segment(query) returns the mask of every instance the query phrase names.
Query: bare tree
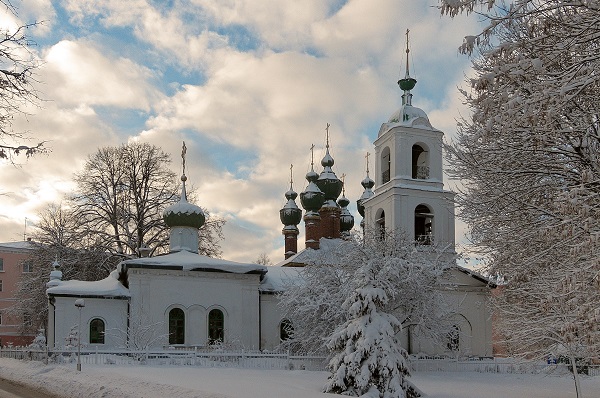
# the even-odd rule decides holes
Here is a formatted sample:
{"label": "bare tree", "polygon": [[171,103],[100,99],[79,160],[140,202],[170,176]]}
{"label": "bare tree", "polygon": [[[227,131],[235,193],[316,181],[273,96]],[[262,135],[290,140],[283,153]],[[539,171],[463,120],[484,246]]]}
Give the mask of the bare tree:
{"label": "bare tree", "polygon": [[17,286],[17,300],[10,310],[11,313],[24,320],[21,331],[28,333],[36,330],[41,327],[46,328],[47,320],[47,307],[46,286],[55,261],[59,263],[65,280],[73,279],[89,281],[102,279],[110,273],[121,259],[105,251],[103,247],[95,245],[95,240],[89,236],[81,229],[80,220],[74,216],[70,208],[62,204],[50,204],[41,212],[36,231],[32,234],[34,249],[25,261],[24,265],[29,271],[22,274]]}
{"label": "bare tree", "polygon": [[558,353],[568,357],[573,369],[577,397],[582,395],[575,366],[577,360],[593,358],[600,350],[600,260],[598,244],[600,233],[600,84],[600,1],[517,0],[506,2],[471,0],[458,2],[441,0],[441,11],[452,16],[462,12],[476,12],[490,23],[479,33],[466,37],[459,51],[470,54],[478,50],[473,66],[474,76],[462,92],[473,114],[459,121],[459,137],[448,149],[452,177],[461,179],[465,188],[458,199],[462,218],[468,222],[476,249],[486,256],[489,273],[502,275],[508,282],[496,301],[508,347],[514,353],[532,358]]}
{"label": "bare tree", "polygon": [[[13,131],[12,126],[13,120],[16,115],[24,112],[23,107],[28,104],[37,104],[39,100],[38,93],[34,87],[35,79],[35,69],[39,66],[40,62],[30,49],[33,44],[26,35],[27,30],[37,25],[37,23],[20,25],[15,29],[7,28],[0,30],[0,159],[8,159],[12,162],[13,156],[23,153],[28,157],[38,152],[44,151],[44,141],[33,145],[25,145],[26,133]],[[10,0],[0,0],[0,4],[4,6],[6,11],[16,15],[16,10]]]}
{"label": "bare tree", "polygon": [[272,265],[272,261],[267,254],[268,253],[263,252],[262,253],[261,252],[256,260],[255,259],[256,264],[264,265],[269,266],[267,265]]}
{"label": "bare tree", "polygon": [[[81,220],[81,229],[89,236],[93,236],[96,241],[108,251],[124,258],[137,256],[141,247],[145,246],[151,249],[151,254],[163,252],[168,249],[168,229],[162,219],[162,213],[166,207],[178,201],[180,191],[175,174],[168,167],[171,161],[170,156],[157,147],[144,143],[132,143],[116,147],[101,148],[88,158],[83,170],[75,175],[77,189],[71,199],[75,217]],[[199,253],[215,257],[221,255],[220,244],[224,219],[210,216],[206,211],[206,221],[200,231],[199,246]]]}

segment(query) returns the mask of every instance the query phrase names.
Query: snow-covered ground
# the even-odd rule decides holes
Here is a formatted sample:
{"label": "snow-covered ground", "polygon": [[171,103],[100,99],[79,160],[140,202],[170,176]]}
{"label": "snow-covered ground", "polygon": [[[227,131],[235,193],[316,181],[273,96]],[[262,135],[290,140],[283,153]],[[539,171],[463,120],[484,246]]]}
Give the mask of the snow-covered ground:
{"label": "snow-covered ground", "polygon": [[[327,379],[328,372],[246,369],[154,366],[104,366],[84,365],[82,372],[77,372],[74,365],[44,365],[39,362],[27,362],[0,358],[0,377],[35,387],[65,398],[78,397],[126,398],[130,397],[207,398],[314,398],[332,395],[319,392]],[[558,375],[541,375],[435,372],[417,372],[411,380],[431,398],[562,398],[575,397],[572,379],[568,374]],[[582,383],[585,398],[600,398],[600,377],[584,377]]]}

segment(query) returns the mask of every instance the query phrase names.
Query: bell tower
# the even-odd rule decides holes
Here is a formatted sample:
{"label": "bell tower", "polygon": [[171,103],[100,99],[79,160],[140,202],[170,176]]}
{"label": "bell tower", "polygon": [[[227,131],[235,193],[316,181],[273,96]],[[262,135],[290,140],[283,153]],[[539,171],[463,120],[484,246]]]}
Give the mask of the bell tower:
{"label": "bell tower", "polygon": [[409,50],[408,29],[406,35],[406,76],[397,82],[403,93],[401,106],[379,130],[378,137],[374,142],[375,148],[375,187],[372,196],[362,202],[365,208],[364,221],[366,227],[373,227],[405,233],[409,237],[414,237],[415,241],[424,245],[438,244],[449,245],[449,250],[454,250],[454,193],[443,189],[442,148],[443,132],[432,126],[426,113],[421,109],[413,106],[411,91],[418,81],[410,76],[408,60]]}

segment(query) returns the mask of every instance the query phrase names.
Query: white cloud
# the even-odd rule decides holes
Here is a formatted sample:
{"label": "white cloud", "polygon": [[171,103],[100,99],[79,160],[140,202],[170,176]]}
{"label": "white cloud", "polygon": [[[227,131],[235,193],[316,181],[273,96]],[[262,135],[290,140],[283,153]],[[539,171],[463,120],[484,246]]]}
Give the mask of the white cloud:
{"label": "white cloud", "polygon": [[112,58],[105,55],[93,43],[82,41],[63,40],[48,49],[44,54],[45,64],[42,69],[45,95],[66,105],[79,106],[77,104],[114,106],[124,108],[149,110],[153,101],[159,96],[158,90],[152,88],[148,81],[153,77],[149,70],[124,57]]}

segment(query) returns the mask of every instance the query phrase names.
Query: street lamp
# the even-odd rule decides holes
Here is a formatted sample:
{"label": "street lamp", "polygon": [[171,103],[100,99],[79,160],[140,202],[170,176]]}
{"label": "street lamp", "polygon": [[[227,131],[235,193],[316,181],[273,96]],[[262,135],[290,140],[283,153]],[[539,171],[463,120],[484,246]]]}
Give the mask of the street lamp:
{"label": "street lamp", "polygon": [[77,366],[77,370],[81,372],[80,348],[81,350],[81,335],[82,337],[81,328],[81,311],[84,306],[85,308],[85,304],[84,299],[80,299],[75,300],[75,305],[79,310],[79,315],[78,336],[78,351]]}

